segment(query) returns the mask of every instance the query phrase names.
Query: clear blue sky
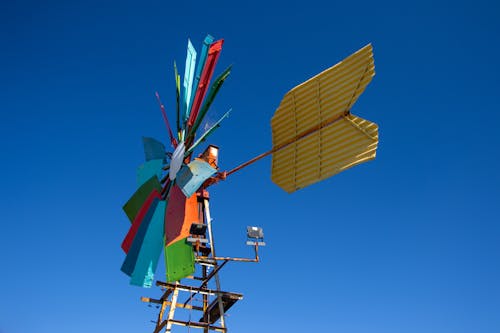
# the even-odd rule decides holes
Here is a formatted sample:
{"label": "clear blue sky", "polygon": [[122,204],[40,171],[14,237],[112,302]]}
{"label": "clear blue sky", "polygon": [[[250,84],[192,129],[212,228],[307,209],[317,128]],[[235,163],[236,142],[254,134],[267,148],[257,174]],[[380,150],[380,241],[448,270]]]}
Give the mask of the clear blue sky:
{"label": "clear blue sky", "polygon": [[221,147],[220,166],[226,170],[271,147],[270,120],[285,91],[330,66],[366,44],[373,42],[377,74],[352,111],[380,125],[380,143],[377,159],[289,196],[271,182],[269,158],[212,188],[212,212],[220,255],[251,255],[243,243],[246,225],[263,225],[268,245],[262,252],[262,264],[230,264],[222,276],[223,289],[244,293],[245,298],[229,312],[228,324],[232,332],[453,333],[500,332],[500,175],[499,138],[500,10],[497,1],[340,1],[214,1],[210,2],[88,1],[3,2],[0,8],[0,146],[1,152],[0,333],[109,332],[151,332],[156,311],[139,301],[139,296],[157,296],[158,290],[133,287],[119,268],[125,256],[119,246],[130,224],[120,208],[135,189],[135,169],[143,160],[141,135],[168,138],[153,93],[158,89],[173,120],[174,94],[172,64],[175,59],[183,67],[188,36],[198,49],[206,33],[226,40],[216,74],[232,63],[235,68],[211,109],[213,120],[232,106],[233,112],[210,141]]}

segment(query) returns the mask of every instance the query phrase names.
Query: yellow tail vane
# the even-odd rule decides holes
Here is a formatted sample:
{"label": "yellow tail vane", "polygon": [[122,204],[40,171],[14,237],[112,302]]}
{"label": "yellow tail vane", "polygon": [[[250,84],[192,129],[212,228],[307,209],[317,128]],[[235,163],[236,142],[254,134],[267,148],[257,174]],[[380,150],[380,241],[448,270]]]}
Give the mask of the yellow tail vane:
{"label": "yellow tail vane", "polygon": [[272,180],[286,191],[291,192],[325,179],[358,164],[371,160],[375,158],[378,141],[378,125],[350,114],[351,108],[375,74],[372,46],[369,44],[337,64],[290,90],[283,98],[271,121],[273,138]]}

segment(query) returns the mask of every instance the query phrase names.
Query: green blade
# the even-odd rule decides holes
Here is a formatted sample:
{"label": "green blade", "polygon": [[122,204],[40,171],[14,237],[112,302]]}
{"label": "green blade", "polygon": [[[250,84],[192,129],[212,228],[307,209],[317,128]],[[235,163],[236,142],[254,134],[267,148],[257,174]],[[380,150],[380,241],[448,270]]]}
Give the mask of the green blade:
{"label": "green blade", "polygon": [[[181,131],[180,118],[180,76],[177,69],[176,63],[174,60],[174,70],[176,89],[176,105],[177,117],[176,121],[177,131],[178,135],[179,135]],[[181,137],[179,137],[179,140],[181,140]]]}
{"label": "green blade", "polygon": [[220,127],[220,123],[227,117],[228,117],[232,109],[231,109],[223,115],[217,122],[200,137],[185,153],[186,157],[190,155],[191,153],[196,147],[198,145],[202,142],[219,127]]}
{"label": "green blade", "polygon": [[196,132],[209,109],[218,92],[222,86],[225,80],[229,75],[233,66],[231,65],[215,80],[210,89],[208,96],[207,96],[198,116],[195,121],[192,128],[191,128],[187,137],[189,139],[194,139]]}
{"label": "green blade", "polygon": [[165,254],[166,268],[167,282],[174,282],[193,274],[195,269],[194,265],[195,261],[194,257],[193,246],[186,242],[186,237],[170,245],[165,247]]}

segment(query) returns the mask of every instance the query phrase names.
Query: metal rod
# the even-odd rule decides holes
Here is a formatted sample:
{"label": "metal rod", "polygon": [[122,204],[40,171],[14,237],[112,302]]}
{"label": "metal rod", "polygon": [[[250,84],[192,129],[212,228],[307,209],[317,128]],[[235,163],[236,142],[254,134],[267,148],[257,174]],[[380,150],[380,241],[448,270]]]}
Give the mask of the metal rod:
{"label": "metal rod", "polygon": [[164,106],[161,101],[158,92],[155,93],[155,94],[161,110],[162,112],[163,118],[166,125],[167,129],[168,130],[171,143],[174,148],[177,146],[177,142],[174,136],[171,128],[168,119]]}
{"label": "metal rod", "polygon": [[185,285],[184,285],[177,283],[170,283],[159,281],[155,282],[159,286],[174,290],[187,291],[193,293],[197,293],[211,295],[230,295],[236,297],[241,298],[244,296],[243,295],[235,293],[218,290],[211,289],[207,289]]}
{"label": "metal rod", "polygon": [[177,299],[179,291],[179,289],[177,288],[175,288],[172,296],[171,303],[166,326],[166,332],[169,333],[171,330],[172,325],[171,320],[173,320],[174,315],[177,304]]}
{"label": "metal rod", "polygon": [[222,257],[214,257],[198,256],[197,255],[196,260],[201,261],[205,261],[205,260],[208,262],[212,260],[214,264],[217,261],[227,261],[246,262],[259,262],[259,258],[257,254],[255,258],[242,258]]}
{"label": "metal rod", "polygon": [[[162,315],[164,310],[163,306],[169,306],[172,304],[171,302],[166,300],[162,302],[161,300],[146,297],[142,297],[141,300],[142,301],[147,303],[162,304],[162,308],[159,315],[158,324],[161,322]],[[203,308],[201,307],[188,304],[184,304],[177,302],[176,306],[181,308],[190,309],[201,311],[203,311]]]}
{"label": "metal rod", "polygon": [[[229,261],[226,261],[216,267],[215,267],[213,271],[207,276],[206,272],[207,268],[208,267],[203,266],[203,271],[204,279],[202,283],[199,288],[204,288],[215,274]],[[186,304],[193,298],[196,293],[192,294],[191,294],[189,298],[183,303]],[[204,302],[205,300],[205,294],[204,296]],[[207,301],[208,303],[208,298]]]}
{"label": "metal rod", "polygon": [[226,173],[226,176],[228,176],[236,172],[249,165],[254,163],[263,158],[277,151],[277,150],[273,148],[271,150],[261,154],[242,164],[231,170]]}
{"label": "metal rod", "polygon": [[322,129],[335,123],[349,114],[349,110],[339,116],[331,120],[326,121],[312,128],[305,131],[285,142],[264,153],[261,154],[244,163],[229,171],[225,173],[226,177],[240,170],[245,167],[254,163],[267,156],[272,154],[285,148],[291,144],[296,142]]}
{"label": "metal rod", "polygon": [[[206,221],[210,238],[211,254],[214,257],[216,257],[214,241],[211,224],[211,218],[208,199],[204,198],[204,205],[205,213],[207,221]],[[222,327],[225,328],[224,308],[223,307],[222,298],[220,294],[217,294],[218,306],[219,304],[220,322]],[[217,291],[220,291],[220,280],[218,274],[219,273],[215,273],[215,278]],[[214,264],[217,266],[217,263]]]}
{"label": "metal rod", "polygon": [[158,317],[157,321],[156,328],[160,328],[159,327],[163,318],[164,313],[167,305],[167,302],[165,298],[162,303],[160,311]]}
{"label": "metal rod", "polygon": [[[208,308],[208,295],[203,295],[203,316],[204,318]],[[207,268],[206,266],[202,266],[202,274],[204,281],[207,281]],[[204,328],[204,333],[208,333],[209,331],[208,327]],[[191,298],[195,295],[191,294],[190,297]],[[200,287],[204,287],[203,283]]]}
{"label": "metal rod", "polygon": [[188,321],[173,320],[169,320],[169,322],[176,325],[188,327],[201,328],[207,328],[210,330],[218,331],[222,332],[226,332],[226,328],[222,327],[215,326],[205,323],[196,322]]}

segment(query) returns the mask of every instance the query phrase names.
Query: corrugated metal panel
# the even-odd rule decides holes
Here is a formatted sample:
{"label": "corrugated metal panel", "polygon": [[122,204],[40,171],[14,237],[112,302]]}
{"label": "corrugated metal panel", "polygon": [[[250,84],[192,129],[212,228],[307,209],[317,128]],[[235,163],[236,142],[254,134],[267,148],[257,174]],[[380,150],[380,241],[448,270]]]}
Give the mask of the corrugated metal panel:
{"label": "corrugated metal panel", "polygon": [[348,168],[375,158],[378,141],[378,129],[377,125],[348,113],[352,106],[374,76],[374,64],[371,44],[363,48],[334,66],[289,91],[283,99],[272,120],[273,138],[273,148],[286,147],[273,153],[272,178],[275,183],[287,191],[291,192],[332,176]]}

